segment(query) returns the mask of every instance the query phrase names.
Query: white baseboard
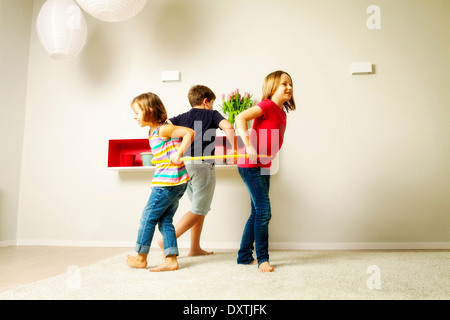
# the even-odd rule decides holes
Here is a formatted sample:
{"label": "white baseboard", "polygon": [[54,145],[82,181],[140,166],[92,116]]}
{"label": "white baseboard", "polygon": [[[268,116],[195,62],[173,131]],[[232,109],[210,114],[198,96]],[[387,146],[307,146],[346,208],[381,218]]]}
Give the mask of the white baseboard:
{"label": "white baseboard", "polygon": [[279,250],[446,250],[450,249],[450,242],[410,242],[388,243],[287,243],[280,242],[276,243],[270,244],[270,249]]}
{"label": "white baseboard", "polygon": [[[299,243],[275,242],[270,244],[270,250],[450,250],[450,242],[410,242],[388,243]],[[15,241],[4,241],[0,242],[0,246],[11,246],[15,245],[22,246],[56,246],[79,247],[113,247],[134,248],[135,244],[133,241],[97,241],[75,240],[42,240],[23,239]],[[238,250],[239,246],[239,242],[202,242],[202,248],[208,249]],[[179,248],[184,249],[189,248],[189,241],[178,241]],[[151,247],[158,247],[154,242]]]}
{"label": "white baseboard", "polygon": [[135,243],[131,241],[112,241],[78,240],[45,240],[25,239],[17,240],[17,246],[48,246],[83,247],[122,247],[126,248],[135,246]]}
{"label": "white baseboard", "polygon": [[15,240],[3,240],[5,241],[0,241],[0,247],[4,247],[15,246],[17,245],[17,241]]}

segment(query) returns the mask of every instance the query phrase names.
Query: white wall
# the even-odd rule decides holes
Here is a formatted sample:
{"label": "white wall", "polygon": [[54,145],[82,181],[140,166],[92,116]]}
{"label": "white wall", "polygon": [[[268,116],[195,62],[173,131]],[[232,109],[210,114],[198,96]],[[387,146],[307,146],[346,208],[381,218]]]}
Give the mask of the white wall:
{"label": "white wall", "polygon": [[27,84],[27,73],[32,11],[33,7],[32,1],[26,0],[0,0],[0,146],[0,246],[14,244],[16,238],[17,220],[19,201],[19,188],[22,153]]}
{"label": "white wall", "polygon": [[[395,247],[410,243],[410,247],[447,247],[450,242],[450,185],[449,66],[450,45],[448,41],[450,14],[450,2],[446,0],[379,0],[375,1],[353,0],[290,1],[286,0],[188,0],[151,0],[139,15],[127,22],[114,24],[99,21],[87,15],[88,35],[86,46],[74,62],[53,61],[45,54],[33,27],[31,35],[26,114],[17,239],[21,243],[133,245],[142,209],[148,197],[151,173],[119,173],[106,170],[107,139],[112,138],[147,136],[145,131],[135,125],[129,103],[134,96],[151,90],[161,97],[171,116],[188,110],[187,92],[193,84],[204,84],[213,89],[218,97],[236,88],[251,92],[259,100],[263,76],[276,69],[286,70],[293,78],[297,111],[288,114],[288,124],[278,173],[272,177],[271,190],[273,217],[270,227],[270,240],[273,246],[295,248],[344,246]],[[203,237],[204,244],[216,247],[235,247],[239,241],[249,210],[249,196],[236,171],[218,171],[216,192],[212,211],[206,220]],[[366,7],[376,3],[381,9],[381,30],[368,30]],[[350,63],[359,61],[372,61],[376,70],[374,75],[350,76]],[[182,82],[162,84],[159,74],[164,70],[181,70]],[[181,201],[176,220],[190,207],[186,196]],[[43,1],[34,0],[33,26]],[[188,240],[187,234],[179,242]]]}

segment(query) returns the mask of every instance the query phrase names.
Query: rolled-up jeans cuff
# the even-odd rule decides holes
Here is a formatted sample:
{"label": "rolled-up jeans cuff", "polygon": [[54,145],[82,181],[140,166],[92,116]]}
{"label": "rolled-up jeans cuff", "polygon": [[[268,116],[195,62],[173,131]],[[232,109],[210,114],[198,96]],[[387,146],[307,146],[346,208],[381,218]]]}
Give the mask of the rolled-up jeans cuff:
{"label": "rolled-up jeans cuff", "polygon": [[164,248],[165,257],[166,257],[170,255],[174,255],[178,256],[179,254],[178,248],[176,247],[172,247],[168,248]]}
{"label": "rolled-up jeans cuff", "polygon": [[135,248],[135,252],[136,252],[140,254],[148,254],[150,250],[150,246],[143,245],[139,244],[136,244]]}

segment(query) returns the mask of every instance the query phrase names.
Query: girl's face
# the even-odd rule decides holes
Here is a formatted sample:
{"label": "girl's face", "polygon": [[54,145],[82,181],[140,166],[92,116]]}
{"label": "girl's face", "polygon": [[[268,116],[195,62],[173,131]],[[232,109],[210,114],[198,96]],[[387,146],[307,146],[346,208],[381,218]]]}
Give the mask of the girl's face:
{"label": "girl's face", "polygon": [[135,116],[134,118],[138,123],[141,127],[149,126],[150,124],[150,122],[146,122],[143,117],[143,112],[139,105],[137,103],[133,103],[132,106],[131,106],[135,114]]}
{"label": "girl's face", "polygon": [[292,97],[293,91],[292,81],[290,77],[286,74],[282,73],[279,84],[272,96],[272,100],[280,101],[282,105],[285,101],[289,101]]}

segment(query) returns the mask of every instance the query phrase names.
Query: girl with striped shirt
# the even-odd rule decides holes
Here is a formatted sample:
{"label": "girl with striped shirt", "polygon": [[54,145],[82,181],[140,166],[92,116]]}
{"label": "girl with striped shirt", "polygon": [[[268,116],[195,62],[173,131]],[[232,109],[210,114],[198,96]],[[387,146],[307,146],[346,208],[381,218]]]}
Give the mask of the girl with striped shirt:
{"label": "girl with striped shirt", "polygon": [[177,209],[179,201],[186,189],[189,177],[184,164],[180,159],[183,154],[191,144],[194,138],[194,131],[189,128],[166,124],[167,114],[164,106],[158,95],[151,93],[145,93],[133,99],[131,106],[136,115],[135,119],[141,127],[150,126],[149,139],[150,147],[155,160],[171,160],[164,163],[158,163],[152,182],[152,191],[142,214],[135,250],[138,256],[127,255],[127,264],[134,268],[147,268],[147,257],[157,223],[163,237],[163,245],[165,257],[164,263],[149,271],[170,271],[178,269],[179,265],[177,260],[178,250],[175,229],[173,225],[173,217]]}

